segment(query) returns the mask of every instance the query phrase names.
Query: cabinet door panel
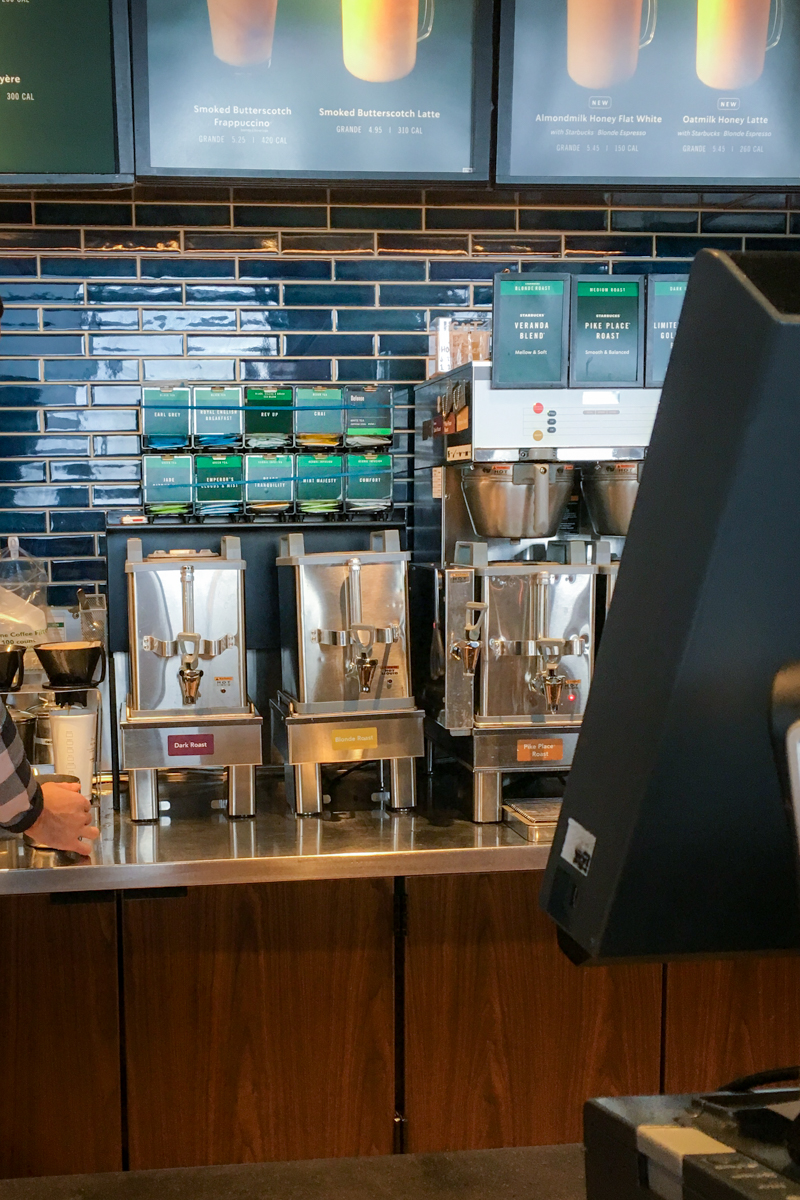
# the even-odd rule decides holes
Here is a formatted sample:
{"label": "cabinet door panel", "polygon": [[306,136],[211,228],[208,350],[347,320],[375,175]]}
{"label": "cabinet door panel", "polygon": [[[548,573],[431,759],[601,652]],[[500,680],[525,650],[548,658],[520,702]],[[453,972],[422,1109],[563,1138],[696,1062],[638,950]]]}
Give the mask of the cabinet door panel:
{"label": "cabinet door panel", "polygon": [[749,958],[668,964],[667,973],[665,1037],[665,1092],[672,1093],[712,1090],[740,1075],[800,1062],[800,1022],[795,1018],[800,1008],[800,957]]}
{"label": "cabinet door panel", "polygon": [[410,1151],[451,1150],[575,1142],[582,1139],[582,1103],[591,1096],[652,1093],[659,1090],[662,970],[658,965],[575,968],[558,949],[554,925],[538,908],[541,872],[410,879],[406,973],[406,1108]]}
{"label": "cabinet door panel", "polygon": [[124,946],[130,1169],[387,1153],[391,1152],[394,1103],[393,1056],[393,901],[391,880],[293,883],[190,889],[186,897],[125,899]]}
{"label": "cabinet door panel", "polygon": [[115,896],[110,894],[100,898],[32,896],[0,896],[0,924],[3,965],[0,971],[0,1012],[4,1061],[0,1076],[0,1177],[113,1171],[122,1169],[122,1145]]}

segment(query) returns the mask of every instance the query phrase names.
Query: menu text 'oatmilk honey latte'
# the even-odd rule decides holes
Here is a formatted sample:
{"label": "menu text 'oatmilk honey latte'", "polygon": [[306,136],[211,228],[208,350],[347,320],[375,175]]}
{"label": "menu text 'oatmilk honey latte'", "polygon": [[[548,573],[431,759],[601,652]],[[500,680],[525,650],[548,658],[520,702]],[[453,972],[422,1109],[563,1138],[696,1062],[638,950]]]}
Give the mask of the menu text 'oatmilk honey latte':
{"label": "menu text 'oatmilk honey latte'", "polygon": [[403,78],[415,68],[417,53],[417,43],[429,35],[433,25],[434,0],[342,0],[343,57],[346,69],[356,77],[369,82],[389,82]]}
{"label": "menu text 'oatmilk honey latte'", "polygon": [[780,0],[734,0],[698,0],[696,69],[699,80],[714,89],[733,90],[753,83],[761,76],[764,66],[766,50],[777,43],[780,33],[782,12]]}
{"label": "menu text 'oatmilk honey latte'", "polygon": [[643,0],[567,0],[568,72],[573,81],[584,87],[596,89],[609,87],[629,80],[637,69],[639,49],[652,40],[655,24],[656,0],[647,0],[647,29],[642,33]]}
{"label": "menu text 'oatmilk honey latte'", "polygon": [[272,53],[278,0],[208,0],[208,7],[214,55],[222,61],[234,66],[252,65],[270,61]]}

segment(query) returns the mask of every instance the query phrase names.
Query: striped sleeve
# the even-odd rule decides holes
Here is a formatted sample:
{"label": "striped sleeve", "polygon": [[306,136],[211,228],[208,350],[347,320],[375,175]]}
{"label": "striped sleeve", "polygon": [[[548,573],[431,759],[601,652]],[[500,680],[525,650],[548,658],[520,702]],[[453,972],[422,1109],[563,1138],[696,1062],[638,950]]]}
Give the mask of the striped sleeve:
{"label": "striped sleeve", "polygon": [[43,799],[41,789],[26,756],[13,719],[0,698],[0,826],[15,832],[25,831],[38,819],[43,807]]}

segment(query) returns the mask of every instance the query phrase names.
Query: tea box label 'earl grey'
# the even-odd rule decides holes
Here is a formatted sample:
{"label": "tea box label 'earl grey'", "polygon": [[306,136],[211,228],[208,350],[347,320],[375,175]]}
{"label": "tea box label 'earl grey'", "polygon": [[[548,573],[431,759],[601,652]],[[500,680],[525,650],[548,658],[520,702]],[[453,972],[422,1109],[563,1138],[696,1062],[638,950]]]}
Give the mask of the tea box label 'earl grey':
{"label": "tea box label 'earl grey'", "polygon": [[638,279],[614,280],[578,279],[573,304],[570,368],[570,386],[612,385],[631,386],[642,383],[642,281]]}
{"label": "tea box label 'earl grey'", "polygon": [[531,387],[564,386],[566,382],[569,278],[534,278],[502,274],[495,277],[494,299],[492,387]]}

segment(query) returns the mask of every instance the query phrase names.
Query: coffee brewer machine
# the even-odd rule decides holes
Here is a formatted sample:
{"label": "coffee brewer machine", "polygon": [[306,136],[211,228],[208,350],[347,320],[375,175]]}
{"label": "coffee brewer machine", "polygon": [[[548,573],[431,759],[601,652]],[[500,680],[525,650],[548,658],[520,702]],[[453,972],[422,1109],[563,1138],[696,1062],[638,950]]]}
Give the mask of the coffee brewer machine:
{"label": "coffee brewer machine", "polygon": [[131,819],[145,821],[158,819],[158,767],[198,769],[228,767],[227,813],[230,818],[255,816],[255,766],[262,764],[260,717],[247,697],[243,575],[245,569],[239,537],[223,536],[218,554],[208,549],[157,551],[144,558],[141,539],[128,538],[125,568],[128,584],[129,654],[130,693],[120,715],[120,768],[128,773]]}
{"label": "coffee brewer machine", "polygon": [[401,551],[397,530],[371,534],[369,551],[307,553],[300,532],[282,537],[277,565],[279,573],[283,690],[272,704],[272,741],[285,763],[287,795],[295,812],[302,817],[323,812],[321,765],[378,761],[389,764],[388,793],[379,793],[393,811],[415,806],[415,759],[424,753],[423,714],[416,706],[411,687],[408,609],[408,553]]}
{"label": "coffee brewer machine", "polygon": [[[415,495],[416,519],[412,584],[412,618],[416,653],[414,687],[426,711],[425,730],[431,754],[436,746],[472,772],[472,817],[481,823],[501,820],[503,775],[511,773],[567,770],[571,763],[591,682],[596,642],[613,588],[618,557],[630,515],[660,393],[658,389],[491,389],[491,363],[471,363],[416,387]],[[595,534],[556,539],[568,503],[578,488],[579,474]]]}

